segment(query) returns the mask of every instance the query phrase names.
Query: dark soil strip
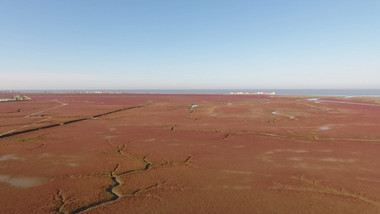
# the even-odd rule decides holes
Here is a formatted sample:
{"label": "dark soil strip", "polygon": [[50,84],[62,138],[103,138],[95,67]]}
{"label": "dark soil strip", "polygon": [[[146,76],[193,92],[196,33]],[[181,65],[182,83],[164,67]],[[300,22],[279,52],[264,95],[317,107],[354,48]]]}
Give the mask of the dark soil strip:
{"label": "dark soil strip", "polygon": [[121,109],[97,115],[90,117],[89,117],[78,119],[68,121],[58,124],[49,125],[36,128],[29,129],[20,131],[13,132],[6,134],[0,136],[0,139],[12,136],[30,132],[46,129],[55,127],[69,124],[83,121],[88,120],[100,118],[100,117],[116,113],[132,109],[145,107],[147,105],[140,105],[138,106],[134,106]]}
{"label": "dark soil strip", "polygon": [[230,136],[232,131],[231,130],[221,139],[226,139]]}
{"label": "dark soil strip", "polygon": [[64,206],[65,202],[62,195],[60,190],[57,190],[56,200],[58,201],[59,205],[55,210],[55,212],[61,214],[65,214],[65,213],[61,211],[62,207]]}
{"label": "dark soil strip", "polygon": [[90,117],[88,118],[84,118],[68,121],[64,122],[61,124],[59,125],[64,125],[78,122],[91,119],[94,119]]}
{"label": "dark soil strip", "polygon": [[117,169],[119,166],[119,164],[117,164],[113,171],[110,172],[110,176],[112,181],[113,181],[113,184],[107,187],[106,192],[108,192],[111,196],[110,198],[101,200],[90,204],[79,208],[69,213],[74,214],[79,213],[87,210],[94,207],[114,201],[120,198],[121,197],[112,190],[121,184],[120,183],[117,179],[116,175],[114,175],[114,173]]}

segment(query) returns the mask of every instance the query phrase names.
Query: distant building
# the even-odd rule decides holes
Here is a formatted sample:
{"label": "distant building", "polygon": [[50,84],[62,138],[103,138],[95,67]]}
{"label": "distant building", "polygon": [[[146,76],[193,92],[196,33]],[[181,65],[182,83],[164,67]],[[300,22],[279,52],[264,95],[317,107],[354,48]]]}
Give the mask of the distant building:
{"label": "distant building", "polygon": [[274,95],[277,93],[273,92],[230,92],[230,94],[243,95]]}
{"label": "distant building", "polygon": [[4,102],[19,101],[27,101],[32,100],[30,97],[26,96],[19,95],[15,95],[14,97],[13,95],[13,98],[4,99],[0,99],[0,102]]}

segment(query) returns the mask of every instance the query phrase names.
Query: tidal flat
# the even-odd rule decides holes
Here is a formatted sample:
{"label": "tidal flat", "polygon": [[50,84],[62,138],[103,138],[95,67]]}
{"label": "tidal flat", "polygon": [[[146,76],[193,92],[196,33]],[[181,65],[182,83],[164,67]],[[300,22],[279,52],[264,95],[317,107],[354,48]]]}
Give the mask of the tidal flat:
{"label": "tidal flat", "polygon": [[30,94],[31,101],[23,102],[5,102],[0,104],[0,213],[215,213],[353,213],[380,213],[380,154],[380,98],[363,99],[342,97],[322,97],[308,98],[292,96],[201,94]]}

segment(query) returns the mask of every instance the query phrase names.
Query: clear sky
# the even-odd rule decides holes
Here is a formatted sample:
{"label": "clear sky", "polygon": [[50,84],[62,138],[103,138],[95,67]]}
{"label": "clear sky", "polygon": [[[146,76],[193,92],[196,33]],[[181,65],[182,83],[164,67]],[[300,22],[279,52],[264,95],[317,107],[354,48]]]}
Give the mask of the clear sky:
{"label": "clear sky", "polygon": [[102,0],[0,0],[0,89],[213,89],[236,88],[282,88],[286,89],[319,88],[380,88],[380,0],[375,0],[232,0],[228,1],[220,0]]}

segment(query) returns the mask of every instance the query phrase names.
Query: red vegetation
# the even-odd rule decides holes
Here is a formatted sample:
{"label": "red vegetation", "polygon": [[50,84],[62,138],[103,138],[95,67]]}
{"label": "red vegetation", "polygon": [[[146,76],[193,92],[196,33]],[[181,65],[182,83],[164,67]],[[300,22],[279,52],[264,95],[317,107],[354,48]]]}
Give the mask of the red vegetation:
{"label": "red vegetation", "polygon": [[240,95],[129,95],[31,94],[32,101],[0,103],[0,213],[226,213],[380,213],[380,154],[380,106],[373,102],[358,101],[354,104],[338,98],[322,99],[317,102],[304,99],[276,96]]}

